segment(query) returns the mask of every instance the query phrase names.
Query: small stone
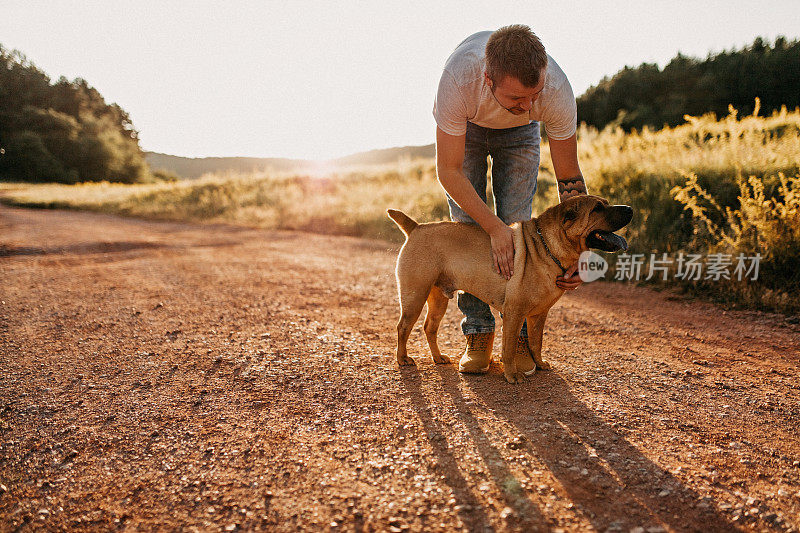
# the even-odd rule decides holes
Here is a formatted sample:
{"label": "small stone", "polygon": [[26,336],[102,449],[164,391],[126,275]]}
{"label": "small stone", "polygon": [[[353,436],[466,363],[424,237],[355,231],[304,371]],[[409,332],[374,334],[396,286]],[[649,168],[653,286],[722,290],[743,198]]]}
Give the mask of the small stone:
{"label": "small stone", "polygon": [[510,507],[506,507],[501,511],[500,516],[504,520],[508,518],[513,514],[513,510]]}
{"label": "small stone", "polygon": [[671,493],[669,490],[665,489],[658,494],[659,497],[666,497],[670,495]]}
{"label": "small stone", "polygon": [[643,527],[639,526],[635,527],[630,530],[630,533],[645,533],[645,529]]}
{"label": "small stone", "polygon": [[4,484],[0,484],[0,494],[8,492],[8,489]]}
{"label": "small stone", "polygon": [[228,531],[235,531],[238,527],[238,525],[234,523],[235,524],[230,524],[225,527],[225,530]]}

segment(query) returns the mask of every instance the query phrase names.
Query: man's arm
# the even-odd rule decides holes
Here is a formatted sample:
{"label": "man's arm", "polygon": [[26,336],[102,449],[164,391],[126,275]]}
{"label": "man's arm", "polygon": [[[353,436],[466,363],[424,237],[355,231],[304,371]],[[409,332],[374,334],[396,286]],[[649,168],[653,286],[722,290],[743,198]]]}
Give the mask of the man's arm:
{"label": "man's arm", "polygon": [[549,139],[551,157],[556,177],[558,187],[559,201],[562,202],[567,198],[582,194],[587,194],[587,188],[579,166],[577,151],[576,133],[570,137],[562,140]]}
{"label": "man's arm", "polygon": [[[551,156],[558,186],[559,200],[561,202],[570,197],[588,193],[578,162],[576,133],[570,137],[563,140],[549,139]],[[577,271],[577,264],[570,266],[564,275],[557,278],[556,285],[560,288],[566,290],[574,290],[583,283]]]}
{"label": "man's arm", "polygon": [[437,174],[439,181],[444,189],[457,204],[488,233],[491,239],[493,260],[496,271],[508,279],[513,275],[514,244],[512,230],[495,215],[480,197],[462,171],[465,149],[465,135],[457,136],[449,135],[437,127],[436,144]]}

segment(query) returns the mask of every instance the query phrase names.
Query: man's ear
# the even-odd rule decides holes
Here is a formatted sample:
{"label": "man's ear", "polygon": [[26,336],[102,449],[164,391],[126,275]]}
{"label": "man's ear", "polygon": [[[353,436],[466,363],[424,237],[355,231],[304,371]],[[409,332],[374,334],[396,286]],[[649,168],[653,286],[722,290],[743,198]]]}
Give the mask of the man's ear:
{"label": "man's ear", "polygon": [[493,82],[486,71],[484,71],[485,81],[488,87],[491,88],[493,87]]}

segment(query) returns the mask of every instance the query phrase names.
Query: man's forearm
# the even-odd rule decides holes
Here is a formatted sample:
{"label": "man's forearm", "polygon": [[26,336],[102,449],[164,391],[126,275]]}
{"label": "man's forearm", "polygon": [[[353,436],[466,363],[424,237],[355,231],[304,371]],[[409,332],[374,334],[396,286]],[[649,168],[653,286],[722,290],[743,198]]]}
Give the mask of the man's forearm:
{"label": "man's forearm", "polygon": [[577,175],[569,178],[557,179],[559,197],[559,201],[562,202],[566,199],[575,196],[583,194],[588,194],[587,188],[582,174]]}
{"label": "man's forearm", "polygon": [[559,198],[560,203],[571,197],[583,194],[588,194],[586,184],[582,175],[578,160],[577,143],[577,138],[574,133],[570,138],[560,140],[549,139],[550,153],[557,182]]}

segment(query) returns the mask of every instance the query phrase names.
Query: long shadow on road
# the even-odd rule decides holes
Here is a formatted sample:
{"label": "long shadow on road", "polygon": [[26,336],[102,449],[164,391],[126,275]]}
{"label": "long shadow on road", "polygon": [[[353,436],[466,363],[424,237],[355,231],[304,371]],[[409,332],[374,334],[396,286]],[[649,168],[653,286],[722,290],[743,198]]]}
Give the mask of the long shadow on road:
{"label": "long shadow on road", "polygon": [[[473,444],[506,502],[514,511],[516,524],[524,529],[547,529],[554,526],[529,496],[498,449],[490,440],[461,390],[465,385],[500,419],[511,425],[522,438],[516,451],[543,465],[568,495],[577,514],[581,515],[598,530],[628,531],[637,527],[662,526],[669,530],[688,531],[733,531],[740,529],[717,512],[712,502],[703,499],[668,471],[654,463],[572,393],[566,381],[554,372],[541,372],[528,384],[509,386],[500,374],[491,374],[483,378],[460,375],[453,366],[436,366],[440,379],[430,394],[434,397],[449,397],[468,431]],[[442,475],[456,498],[460,516],[470,530],[492,530],[491,521],[473,491],[477,489],[467,481],[472,475],[449,449],[445,436],[451,429],[433,416],[418,369],[401,370],[402,383],[423,426],[437,459],[437,473]]]}
{"label": "long shadow on road", "polygon": [[[566,381],[555,372],[539,372],[531,383],[513,390],[513,404],[526,406],[525,410],[511,409],[506,395],[498,395],[496,389],[507,384],[488,381],[467,383],[496,414],[505,419],[527,438],[529,450],[545,464],[569,495],[573,502],[598,530],[613,526],[626,530],[639,526],[662,525],[670,529],[685,531],[731,531],[737,528],[717,512],[715,508],[668,471],[653,462],[572,393]],[[458,375],[450,379],[449,389],[457,394]],[[586,465],[587,474],[583,472],[576,465]]]}
{"label": "long shadow on road", "polygon": [[433,416],[427,399],[422,390],[422,380],[417,367],[401,367],[400,372],[403,385],[418,416],[424,431],[434,453],[436,461],[433,474],[442,475],[445,482],[451,489],[456,502],[454,508],[470,531],[493,531],[489,518],[464,475],[462,468],[454,454],[449,450],[446,435],[449,429]]}

